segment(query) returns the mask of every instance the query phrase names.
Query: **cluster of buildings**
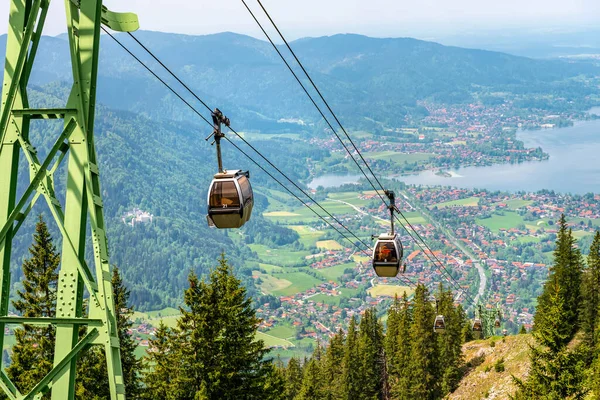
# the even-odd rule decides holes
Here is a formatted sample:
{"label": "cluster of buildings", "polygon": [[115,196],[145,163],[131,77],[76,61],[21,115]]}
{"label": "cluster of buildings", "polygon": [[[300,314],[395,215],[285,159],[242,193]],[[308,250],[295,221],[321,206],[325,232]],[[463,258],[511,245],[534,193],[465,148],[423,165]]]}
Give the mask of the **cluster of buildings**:
{"label": "cluster of buildings", "polygon": [[137,224],[152,223],[154,218],[153,214],[142,210],[138,208],[134,208],[132,211],[128,211],[122,215],[121,219],[124,224],[129,225],[133,227]]}

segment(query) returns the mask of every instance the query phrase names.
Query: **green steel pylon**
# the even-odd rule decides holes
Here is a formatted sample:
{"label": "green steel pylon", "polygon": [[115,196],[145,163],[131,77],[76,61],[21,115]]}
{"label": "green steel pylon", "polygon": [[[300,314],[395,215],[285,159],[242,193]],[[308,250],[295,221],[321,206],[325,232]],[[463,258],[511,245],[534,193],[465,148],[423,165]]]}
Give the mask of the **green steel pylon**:
{"label": "green steel pylon", "polygon": [[498,319],[501,323],[502,319],[502,312],[498,306],[491,309],[486,309],[481,305],[479,305],[476,312],[476,316],[481,319],[483,329],[482,336],[482,340],[496,335],[498,328],[495,327],[496,319]]}
{"label": "green steel pylon", "polygon": [[[93,134],[96,87],[101,22],[116,31],[132,31],[138,28],[137,15],[112,13],[102,6],[102,0],[65,0],[66,14],[73,79],[73,85],[66,107],[59,109],[31,109],[28,104],[27,85],[39,44],[50,0],[11,0],[0,121],[0,350],[4,343],[4,331],[6,324],[56,325],[56,335],[54,367],[28,394],[21,394],[4,372],[4,367],[0,368],[0,386],[10,399],[34,399],[51,390],[53,400],[69,400],[74,398],[76,360],[81,352],[93,345],[104,346],[107,362],[111,399],[125,399],[125,394],[116,321],[99,178]],[[11,249],[12,239],[40,196],[45,199],[63,238],[61,263],[59,275],[56,318],[8,317]],[[29,125],[31,119],[51,119],[64,118],[64,128],[44,160],[40,160],[33,145],[29,142]],[[54,187],[55,171],[68,154],[68,170],[64,210],[57,198]],[[30,184],[22,196],[17,199],[17,179],[24,171],[19,171],[19,158],[22,151],[28,163]],[[86,225],[91,225],[95,270],[90,269],[84,258],[86,242]],[[89,318],[83,318],[82,307],[85,288],[89,295]],[[87,333],[80,339],[79,328],[83,325],[87,326]]]}

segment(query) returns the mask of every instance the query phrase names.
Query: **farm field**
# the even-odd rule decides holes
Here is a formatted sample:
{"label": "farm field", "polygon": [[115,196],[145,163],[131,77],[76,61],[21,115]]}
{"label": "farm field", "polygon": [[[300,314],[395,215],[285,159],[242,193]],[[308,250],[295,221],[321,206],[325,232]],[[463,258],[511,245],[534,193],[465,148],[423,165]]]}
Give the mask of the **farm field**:
{"label": "farm field", "polygon": [[436,204],[432,207],[443,208],[457,206],[471,207],[475,207],[478,205],[480,198],[478,197],[471,197],[463,199],[449,201]]}
{"label": "farm field", "polygon": [[264,245],[258,244],[251,244],[247,246],[252,250],[256,252],[261,261],[267,264],[284,266],[288,266],[302,261],[311,253],[307,251],[295,251],[285,247],[274,249],[272,249]]}
{"label": "farm field", "polygon": [[339,296],[331,296],[324,294],[317,294],[319,295],[311,296],[310,300],[316,303],[323,303],[332,305],[336,305],[336,306],[340,304],[341,297]]}
{"label": "farm field", "polygon": [[263,340],[265,347],[274,347],[278,346],[285,347],[294,347],[293,343],[287,340],[274,336],[268,334],[263,332],[257,332],[256,337],[257,340]]}
{"label": "farm field", "polygon": [[484,226],[493,231],[497,233],[503,228],[506,229],[514,228],[521,224],[525,225],[526,221],[521,216],[514,212],[508,211],[503,215],[493,214],[490,218],[480,219],[476,219],[476,223],[479,225]]}
{"label": "farm field", "polygon": [[396,294],[398,297],[402,297],[404,292],[409,296],[413,295],[414,290],[410,287],[398,285],[385,285],[379,284],[369,289],[368,292],[372,297],[380,297],[384,296],[389,297],[394,297]]}
{"label": "farm field", "polygon": [[287,296],[294,295],[298,293],[303,292],[323,282],[322,281],[314,277],[303,272],[286,272],[288,273],[276,274],[274,276],[290,281],[292,284],[285,288],[279,290],[275,290],[272,294],[279,296]]}
{"label": "farm field", "polygon": [[296,332],[295,328],[288,324],[284,324],[282,325],[277,325],[276,327],[269,329],[266,333],[272,336],[273,336],[284,339],[288,339],[293,338]]}
{"label": "farm field", "polygon": [[270,264],[260,263],[259,262],[259,267],[264,270],[268,273],[273,273],[284,272],[284,270],[282,267]]}
{"label": "farm field", "polygon": [[411,154],[392,152],[394,151],[384,151],[380,152],[376,152],[364,153],[364,157],[368,159],[379,160],[384,160],[398,164],[421,162],[425,162],[429,160],[432,156],[432,154],[426,153],[411,153]]}
{"label": "farm field", "polygon": [[530,200],[516,199],[512,199],[505,202],[503,203],[507,204],[507,208],[514,210],[520,208],[525,207],[533,203],[534,202]]}
{"label": "farm field", "polygon": [[291,229],[298,233],[300,237],[299,241],[305,246],[310,246],[315,245],[319,238],[325,234],[325,231],[317,230],[309,226],[303,225],[291,225],[287,227]]}
{"label": "farm field", "polygon": [[259,271],[253,271],[253,276],[257,276],[257,282],[259,278],[260,280],[259,286],[261,291],[265,294],[271,294],[275,292],[286,288],[292,285],[292,282],[286,279],[282,279],[278,278],[274,275],[264,274]]}
{"label": "farm field", "polygon": [[338,243],[337,241],[333,240],[325,240],[323,241],[318,241],[316,242],[316,246],[321,249],[330,250],[342,250],[343,246]]}
{"label": "farm field", "polygon": [[342,192],[340,193],[332,193],[328,194],[327,198],[334,200],[344,201],[359,207],[366,206],[374,200],[369,199],[361,199],[358,197],[362,194],[358,192]]}
{"label": "farm field", "polygon": [[336,281],[344,274],[344,270],[348,268],[355,268],[355,262],[349,262],[351,263],[339,264],[334,266],[321,269],[315,270],[326,279]]}

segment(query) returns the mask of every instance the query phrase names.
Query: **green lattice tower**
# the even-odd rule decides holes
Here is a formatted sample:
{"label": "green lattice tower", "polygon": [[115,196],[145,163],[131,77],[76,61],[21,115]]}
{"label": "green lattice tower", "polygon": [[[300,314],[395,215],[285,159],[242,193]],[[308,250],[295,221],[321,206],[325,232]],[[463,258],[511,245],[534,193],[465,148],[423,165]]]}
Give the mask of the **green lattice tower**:
{"label": "green lattice tower", "polygon": [[497,317],[502,321],[502,314],[500,308],[496,307],[491,309],[486,309],[479,304],[476,315],[481,319],[483,328],[482,337],[483,339],[491,337],[496,335],[497,328],[495,326],[495,321]]}
{"label": "green lattice tower", "polygon": [[[0,349],[4,343],[4,329],[6,324],[56,325],[56,335],[54,367],[28,394],[21,394],[7,376],[2,365],[0,369],[0,386],[10,399],[25,399],[40,398],[42,394],[52,389],[52,400],[68,400],[74,398],[76,360],[81,352],[93,345],[101,345],[105,348],[111,399],[124,399],[125,395],[117,330],[98,169],[93,134],[100,31],[101,23],[116,31],[132,31],[138,28],[137,16],[130,13],[119,14],[108,11],[102,4],[102,0],[65,0],[65,6],[73,79],[73,85],[66,107],[61,109],[31,109],[28,103],[27,86],[40,40],[50,0],[11,0],[0,119]],[[36,318],[8,317],[10,278],[11,245],[14,236],[40,196],[45,199],[63,239],[57,298],[57,314],[55,318]],[[53,119],[64,118],[64,128],[54,143],[45,159],[40,160],[29,138],[29,126],[32,119]],[[60,164],[68,155],[68,168],[64,209],[57,198],[54,186],[55,172]],[[17,199],[17,180],[25,171],[19,171],[19,158],[22,151],[29,166],[29,185],[21,197]],[[86,242],[86,227],[90,223],[95,267],[91,270],[84,258]],[[84,288],[89,293],[89,318],[83,318],[82,310]],[[78,330],[81,325],[87,326],[87,333],[81,338]]]}

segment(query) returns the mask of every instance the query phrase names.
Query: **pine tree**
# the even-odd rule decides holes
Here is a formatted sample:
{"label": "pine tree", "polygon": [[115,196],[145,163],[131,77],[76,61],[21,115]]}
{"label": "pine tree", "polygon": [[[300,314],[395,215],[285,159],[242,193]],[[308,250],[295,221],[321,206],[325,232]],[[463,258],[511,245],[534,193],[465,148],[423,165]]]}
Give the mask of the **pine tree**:
{"label": "pine tree", "polygon": [[572,231],[568,229],[566,220],[564,215],[562,215],[559,224],[559,231],[557,235],[556,247],[554,253],[554,264],[550,269],[550,274],[543,292],[538,299],[538,305],[534,319],[534,323],[535,329],[542,329],[544,324],[549,322],[545,317],[547,311],[545,308],[550,301],[547,296],[554,295],[553,291],[556,286],[560,289],[558,295],[561,299],[562,308],[563,306],[560,330],[566,330],[568,333],[565,337],[566,342],[558,343],[559,346],[564,346],[569,342],[577,331],[579,326],[580,292],[582,276],[582,262],[580,250],[576,248],[576,241],[572,235]]}
{"label": "pine tree", "polygon": [[129,306],[129,300],[130,292],[124,284],[119,271],[118,267],[113,267],[112,276],[111,280],[117,317],[117,328],[119,340],[122,366],[126,394],[129,399],[136,399],[140,397],[141,385],[139,374],[142,364],[135,354],[137,344],[130,331],[133,324],[130,318],[134,311],[132,306]]}
{"label": "pine tree", "polygon": [[[17,300],[13,301],[13,306],[19,314],[25,317],[56,317],[56,291],[58,276],[57,270],[60,258],[44,220],[39,216],[34,237],[34,242],[29,249],[30,257],[23,262],[23,290],[17,291]],[[12,362],[5,372],[22,393],[26,393],[30,390],[51,370],[53,365],[55,334],[55,328],[51,326],[45,327],[36,327],[26,325],[15,330],[16,343],[13,347]]]}
{"label": "pine tree", "polygon": [[189,286],[184,295],[185,308],[181,308],[182,315],[178,321],[175,344],[176,354],[180,367],[174,379],[174,392],[180,400],[191,400],[205,387],[207,399],[268,399],[265,389],[267,378],[272,372],[273,364],[264,358],[268,351],[261,340],[255,340],[257,327],[260,322],[241,282],[233,274],[223,255],[219,260],[219,265],[210,274],[208,282],[200,281],[192,272],[189,277]]}
{"label": "pine tree", "polygon": [[441,389],[443,394],[449,393],[455,390],[460,379],[460,367],[463,361],[462,352],[462,329],[464,322],[459,314],[453,305],[453,296],[451,291],[444,290],[443,285],[440,285],[438,297],[438,311],[444,318],[446,328],[444,333],[438,335],[438,343],[440,351],[439,360],[439,364],[441,376]]}
{"label": "pine tree", "polygon": [[545,285],[544,322],[532,332],[538,346],[531,346],[530,352],[531,366],[527,382],[515,379],[519,389],[515,399],[552,399],[583,398],[586,392],[583,388],[583,383],[585,377],[583,355],[579,352],[570,350],[566,345],[573,336],[570,327],[564,324],[562,320],[565,312],[565,301],[558,281],[558,277],[554,276],[552,281]]}
{"label": "pine tree", "polygon": [[526,382],[515,379],[520,388],[517,398],[548,398],[553,399],[573,397],[580,398],[586,392],[582,389],[584,377],[584,356],[580,350],[573,351],[567,347],[577,332],[581,279],[581,256],[563,214],[561,218],[554,256],[554,264],[550,269],[550,273],[542,294],[538,298],[538,304],[534,320],[533,336],[538,345],[531,347],[531,367],[530,374]]}
{"label": "pine tree", "polygon": [[384,374],[383,328],[377,318],[375,309],[367,309],[362,318],[359,327],[358,345],[361,362],[360,374],[362,382],[362,391],[357,399],[370,400],[381,399],[383,395]]}
{"label": "pine tree", "polygon": [[524,325],[522,325],[519,331],[519,334],[527,334],[527,331]]}
{"label": "pine tree", "polygon": [[297,359],[292,357],[289,361],[286,369],[285,370],[285,394],[284,398],[287,400],[294,400],[299,393],[302,387],[303,373],[302,367]]}
{"label": "pine tree", "polygon": [[429,302],[429,295],[427,290],[424,285],[419,284],[416,289],[414,297],[413,320],[410,328],[411,348],[411,357],[409,363],[409,369],[411,376],[411,399],[436,399],[439,395],[439,382],[437,341],[433,329],[433,325],[435,317],[433,306]]}
{"label": "pine tree", "polygon": [[466,343],[471,341],[475,339],[472,329],[472,322],[467,319],[467,320],[464,321],[462,328],[462,337],[463,343]]}
{"label": "pine tree", "polygon": [[406,293],[404,292],[402,301],[398,312],[397,333],[395,349],[395,354],[391,355],[389,374],[392,398],[399,400],[406,400],[410,399],[411,381],[411,373],[409,368],[411,357],[411,345],[410,328],[412,324],[412,309]]}
{"label": "pine tree", "polygon": [[399,333],[399,323],[401,308],[401,303],[397,295],[396,295],[392,304],[388,309],[387,328],[384,341],[384,345],[388,367],[388,373],[393,374],[394,366],[398,363],[397,344]]}
{"label": "pine tree", "polygon": [[327,390],[324,397],[328,400],[342,400],[344,397],[344,388],[343,383],[344,376],[343,372],[344,352],[344,332],[340,329],[331,339],[327,348],[322,365],[323,365],[323,371],[322,371],[324,379],[327,384]]}
{"label": "pine tree", "polygon": [[[600,356],[597,355],[593,361],[589,372],[590,376],[590,388],[593,394],[593,399],[600,399]],[[600,354],[600,345],[597,345],[596,354]]]}
{"label": "pine tree", "polygon": [[285,369],[282,362],[278,357],[276,361],[271,365],[271,368],[268,368],[265,378],[264,393],[264,398],[271,400],[286,400],[285,387],[286,384]]}
{"label": "pine tree", "polygon": [[161,321],[154,338],[149,340],[149,347],[143,362],[144,366],[143,382],[146,388],[143,394],[143,398],[148,400],[157,399],[161,399],[168,400],[173,399],[172,393],[172,389],[174,377],[177,370],[177,361],[174,355],[174,342],[171,330]]}
{"label": "pine tree", "polygon": [[596,232],[587,259],[587,267],[584,272],[582,284],[582,305],[580,319],[581,327],[584,333],[584,339],[585,343],[590,350],[589,354],[593,354],[597,346],[598,334],[596,330],[600,324],[599,312],[600,314],[600,232]]}
{"label": "pine tree", "polygon": [[363,383],[361,379],[360,372],[362,363],[359,354],[358,335],[355,316],[352,316],[349,324],[344,355],[344,386],[345,398],[348,400],[353,400],[359,398],[362,388]]}
{"label": "pine tree", "polygon": [[304,373],[301,390],[295,400],[322,400],[326,399],[326,394],[327,390],[323,379],[320,362],[313,354],[313,356],[304,368]]}

